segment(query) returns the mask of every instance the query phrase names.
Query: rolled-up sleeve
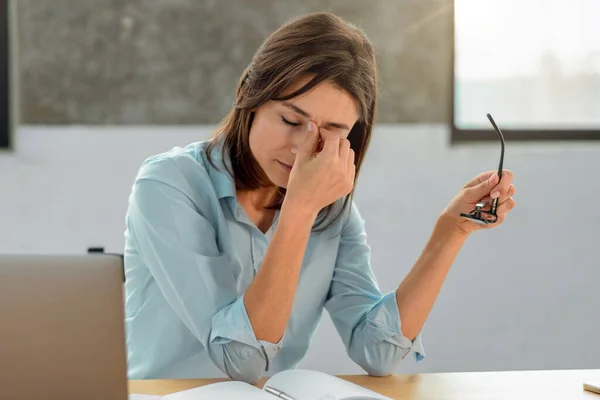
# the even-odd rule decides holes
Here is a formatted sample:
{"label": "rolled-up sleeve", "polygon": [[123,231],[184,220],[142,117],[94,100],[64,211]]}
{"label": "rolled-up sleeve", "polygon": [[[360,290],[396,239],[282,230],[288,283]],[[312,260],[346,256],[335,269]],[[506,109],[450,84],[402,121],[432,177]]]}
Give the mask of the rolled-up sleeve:
{"label": "rolled-up sleeve", "polygon": [[367,243],[364,223],[355,204],[351,202],[351,209],[341,233],[340,244],[332,281],[325,306],[347,350],[349,357],[371,375],[382,376],[393,373],[398,363],[410,354],[414,354],[416,362],[421,361],[425,356],[420,332],[412,341],[402,334],[401,321],[394,291],[385,294],[381,293],[370,265],[370,248]]}
{"label": "rolled-up sleeve", "polygon": [[244,294],[238,292],[233,265],[226,254],[219,251],[216,236],[216,229],[205,216],[211,208],[219,205],[196,195],[178,171],[174,162],[170,160],[160,161],[160,173],[156,173],[150,168],[137,178],[133,186],[127,217],[128,229],[142,258],[166,301],[181,321],[207,350],[213,363],[232,379],[255,383],[269,367],[270,361],[277,353],[282,344],[256,340],[255,336],[244,305]]}
{"label": "rolled-up sleeve", "polygon": [[[235,301],[235,302],[216,313],[212,319],[212,330],[210,335],[211,351],[218,350],[218,346],[223,346],[222,353],[223,358],[222,367],[230,378],[255,383],[261,378],[263,371],[269,371],[270,363],[278,353],[285,335],[276,343],[256,339],[244,305],[244,294]],[[219,356],[218,351],[215,357]]]}

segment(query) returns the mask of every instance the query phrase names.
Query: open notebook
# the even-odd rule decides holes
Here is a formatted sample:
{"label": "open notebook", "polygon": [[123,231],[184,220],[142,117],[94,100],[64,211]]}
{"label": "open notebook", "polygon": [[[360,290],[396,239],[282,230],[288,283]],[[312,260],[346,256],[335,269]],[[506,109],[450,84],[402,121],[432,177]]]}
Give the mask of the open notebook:
{"label": "open notebook", "polygon": [[233,399],[260,400],[276,400],[280,399],[289,400],[391,400],[390,398],[339,378],[321,372],[297,369],[279,372],[270,378],[261,389],[246,383],[237,381],[229,381],[216,383],[163,396],[130,395],[129,400],[200,400]]}

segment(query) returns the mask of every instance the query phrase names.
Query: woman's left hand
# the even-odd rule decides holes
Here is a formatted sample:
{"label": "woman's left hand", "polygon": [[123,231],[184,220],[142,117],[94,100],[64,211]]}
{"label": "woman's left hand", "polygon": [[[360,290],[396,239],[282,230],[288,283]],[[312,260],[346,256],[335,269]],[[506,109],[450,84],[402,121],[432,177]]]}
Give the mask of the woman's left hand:
{"label": "woman's left hand", "polygon": [[[513,177],[513,173],[509,170],[503,170],[500,182],[496,171],[488,171],[480,174],[464,185],[460,192],[456,195],[442,213],[443,216],[447,217],[456,222],[456,228],[460,233],[469,234],[478,229],[488,229],[499,225],[505,220],[507,213],[511,211],[515,206],[515,202],[512,197],[516,192],[516,187],[512,185]],[[470,213],[478,203],[487,202],[487,206],[482,209],[489,210],[493,198],[499,198],[497,212],[498,217],[497,222],[485,225],[479,224],[468,219],[460,216],[461,213]]]}

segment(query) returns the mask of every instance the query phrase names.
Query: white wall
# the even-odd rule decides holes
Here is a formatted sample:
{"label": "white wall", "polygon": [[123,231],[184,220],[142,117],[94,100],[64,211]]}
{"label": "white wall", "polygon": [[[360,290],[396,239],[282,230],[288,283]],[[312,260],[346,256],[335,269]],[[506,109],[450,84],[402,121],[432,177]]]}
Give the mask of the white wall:
{"label": "white wall", "polygon": [[[418,372],[577,368],[600,368],[600,263],[597,251],[600,240],[600,143],[508,144],[506,150],[505,167],[514,170],[517,206],[503,226],[473,235],[461,252],[425,327],[424,341],[428,358],[418,365],[406,360],[397,372]],[[147,156],[208,137],[209,127],[21,127],[17,134],[17,152],[0,154],[0,252],[81,253],[89,246],[104,246],[109,252],[122,252],[125,210],[132,181],[140,162]],[[482,171],[496,168],[499,152],[499,143],[450,147],[446,128],[439,126],[383,126],[378,127],[358,185],[356,199],[365,218],[373,251],[373,265],[383,290],[392,290],[412,266],[427,239],[437,214],[468,179]],[[309,353],[301,366],[338,374],[363,372],[346,358],[329,318],[325,316]]]}

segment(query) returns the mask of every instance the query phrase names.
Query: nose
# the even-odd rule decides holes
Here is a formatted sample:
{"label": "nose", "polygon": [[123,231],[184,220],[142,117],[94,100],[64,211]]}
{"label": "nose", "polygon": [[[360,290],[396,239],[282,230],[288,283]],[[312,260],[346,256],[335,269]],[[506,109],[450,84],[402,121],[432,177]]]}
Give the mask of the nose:
{"label": "nose", "polygon": [[309,121],[306,125],[305,123],[302,129],[292,136],[292,147],[291,151],[294,155],[298,154],[299,150],[306,139],[306,135],[310,132],[311,129],[315,129],[318,130],[319,128],[315,122]]}

